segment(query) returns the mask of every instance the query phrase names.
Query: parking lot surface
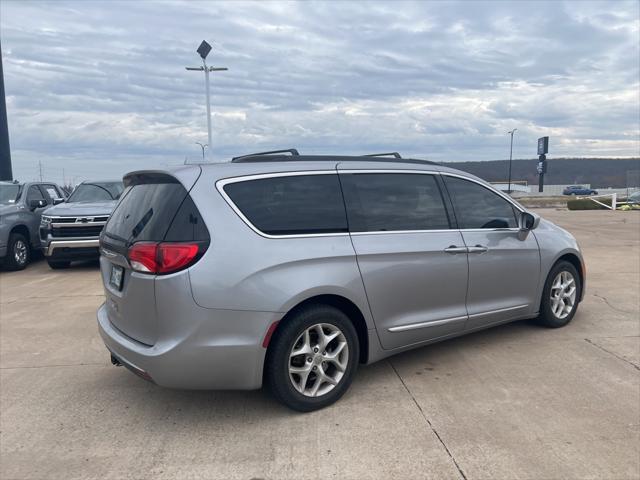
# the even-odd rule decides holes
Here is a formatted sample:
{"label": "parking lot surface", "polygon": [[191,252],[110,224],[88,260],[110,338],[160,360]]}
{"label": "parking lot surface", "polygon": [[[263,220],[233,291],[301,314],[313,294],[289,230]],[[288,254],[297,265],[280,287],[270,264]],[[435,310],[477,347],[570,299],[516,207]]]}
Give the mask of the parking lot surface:
{"label": "parking lot surface", "polygon": [[163,389],[141,380],[123,368],[113,367],[96,329],[95,311],[104,298],[96,264],[80,265],[65,271],[53,271],[41,260],[22,272],[0,272],[0,475],[1,479],[86,478],[311,478],[399,478],[505,479],[640,478],[640,214],[636,212],[546,210],[538,212],[575,234],[584,250],[588,278],[586,297],[570,326],[557,330],[543,329],[530,322],[514,323],[408,352],[359,370],[352,388],[338,404],[311,414],[299,414],[282,407],[265,392],[194,392]]}

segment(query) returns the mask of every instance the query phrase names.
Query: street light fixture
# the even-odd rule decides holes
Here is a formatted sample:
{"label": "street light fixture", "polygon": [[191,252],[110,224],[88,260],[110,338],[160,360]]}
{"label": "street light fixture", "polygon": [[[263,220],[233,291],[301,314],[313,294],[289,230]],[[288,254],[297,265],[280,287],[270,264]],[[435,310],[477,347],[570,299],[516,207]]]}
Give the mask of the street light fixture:
{"label": "street light fixture", "polygon": [[508,132],[507,133],[511,135],[510,146],[509,168],[508,179],[508,193],[510,194],[512,193],[511,188],[512,163],[513,139],[514,133],[518,130],[515,127],[514,129]]}
{"label": "street light fixture", "polygon": [[204,162],[205,156],[205,147],[209,146],[207,145],[209,144],[203,144],[199,142],[194,142],[197,144],[201,147],[202,151],[202,157]]}
{"label": "street light fixture", "polygon": [[[210,98],[209,79],[209,73],[216,71],[225,71],[229,69],[225,67],[208,67],[206,63],[206,58],[212,49],[210,44],[203,40],[196,52],[202,57],[203,66],[197,67],[184,67],[189,71],[204,71],[205,75],[206,102],[207,112],[208,143],[209,150],[211,150],[212,141],[211,118]],[[204,147],[203,149],[203,156],[204,154]]]}

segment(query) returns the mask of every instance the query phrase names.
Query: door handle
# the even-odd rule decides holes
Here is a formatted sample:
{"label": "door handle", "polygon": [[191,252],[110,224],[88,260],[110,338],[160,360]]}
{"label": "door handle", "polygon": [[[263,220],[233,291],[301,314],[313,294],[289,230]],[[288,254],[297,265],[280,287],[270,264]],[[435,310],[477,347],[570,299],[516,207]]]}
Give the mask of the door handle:
{"label": "door handle", "polygon": [[481,245],[477,245],[473,247],[468,247],[468,252],[471,253],[481,254],[486,252],[489,250],[488,247]]}
{"label": "door handle", "polygon": [[467,253],[467,247],[460,247],[453,245],[450,246],[444,249],[445,252],[451,254]]}

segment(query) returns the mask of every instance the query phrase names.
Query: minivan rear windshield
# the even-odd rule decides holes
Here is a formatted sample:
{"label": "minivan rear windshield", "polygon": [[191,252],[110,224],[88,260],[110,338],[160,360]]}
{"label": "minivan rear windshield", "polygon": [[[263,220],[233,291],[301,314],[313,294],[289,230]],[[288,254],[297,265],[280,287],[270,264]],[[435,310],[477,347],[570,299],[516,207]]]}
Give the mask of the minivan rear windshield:
{"label": "minivan rear windshield", "polygon": [[147,183],[130,186],[125,189],[122,199],[108,221],[104,231],[105,236],[128,245],[140,241],[182,241],[191,240],[200,241],[209,240],[208,232],[198,211],[185,188],[179,183]]}

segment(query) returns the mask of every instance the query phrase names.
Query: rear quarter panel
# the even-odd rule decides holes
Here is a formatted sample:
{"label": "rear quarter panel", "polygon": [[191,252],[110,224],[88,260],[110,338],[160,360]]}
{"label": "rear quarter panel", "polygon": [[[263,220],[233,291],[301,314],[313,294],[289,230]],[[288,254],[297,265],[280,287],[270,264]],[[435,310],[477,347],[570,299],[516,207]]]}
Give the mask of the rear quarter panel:
{"label": "rear quarter panel", "polygon": [[277,312],[285,313],[302,301],[317,295],[328,294],[340,295],[352,301],[362,311],[369,328],[374,328],[351,241],[349,235],[299,238],[266,238],[253,231],[231,208],[217,190],[215,176],[203,174],[192,190],[191,195],[208,227],[211,240],[210,246],[201,260],[189,270],[193,297],[197,304],[205,308],[220,309]]}

